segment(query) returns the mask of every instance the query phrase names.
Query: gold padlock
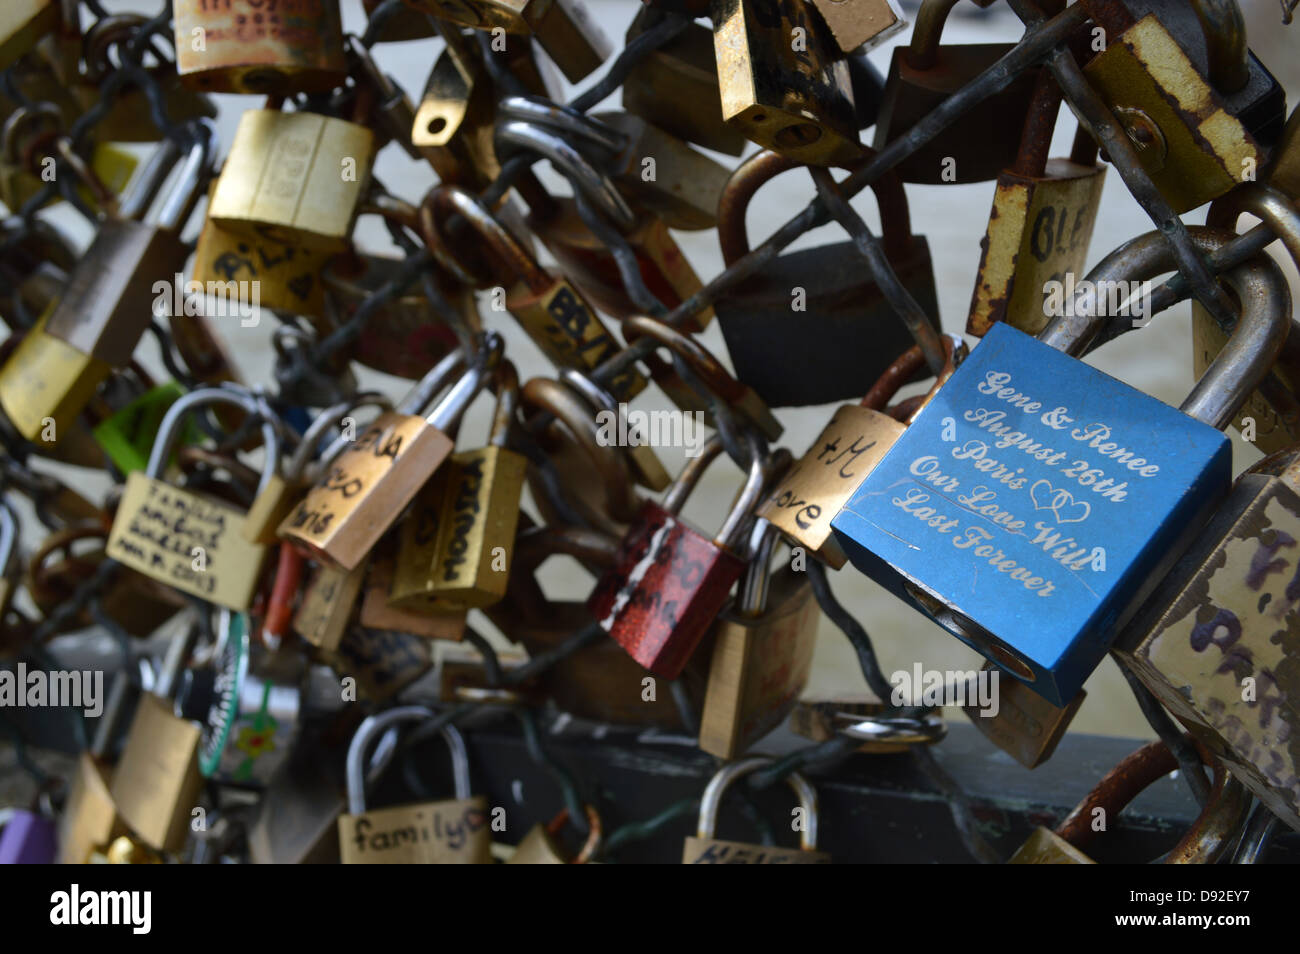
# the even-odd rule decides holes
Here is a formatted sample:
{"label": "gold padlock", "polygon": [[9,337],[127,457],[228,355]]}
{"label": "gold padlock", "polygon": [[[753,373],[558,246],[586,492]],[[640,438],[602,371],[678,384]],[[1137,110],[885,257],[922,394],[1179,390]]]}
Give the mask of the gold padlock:
{"label": "gold padlock", "polygon": [[75,430],[77,418],[113,370],[109,364],[77,349],[46,331],[48,312],[28,331],[0,370],[0,405],[14,429],[21,437],[38,445],[52,445]]}
{"label": "gold padlock", "polygon": [[327,92],[342,84],[348,74],[338,0],[315,0],[269,7],[258,0],[174,0],[173,10],[178,72],[187,86],[211,92],[284,95],[300,92]]}
{"label": "gold padlock", "polygon": [[[108,542],[107,554],[129,567],[180,590],[220,606],[239,611],[250,610],[260,576],[266,547],[247,541],[241,529],[247,514],[232,505],[166,483],[162,478],[184,415],[197,406],[228,403],[256,416],[262,412],[257,400],[230,389],[209,388],[192,391],[174,403],[163,419],[146,470],[133,472],[128,478]],[[259,489],[264,489],[279,459],[279,433],[268,419],[262,418],[263,445],[266,459]]]}
{"label": "gold padlock", "polygon": [[410,596],[399,605],[394,604],[391,599],[395,568],[395,554],[386,547],[371,559],[358,619],[362,627],[371,630],[398,632],[423,638],[458,641],[464,638],[467,615],[465,609],[446,605],[432,597]]}
{"label": "gold padlock", "polygon": [[209,218],[225,229],[254,237],[260,227],[277,227],[280,238],[317,251],[343,252],[369,178],[374,152],[374,134],[364,126],[315,113],[247,110],[241,118],[208,210]]}
{"label": "gold padlock", "polygon": [[426,417],[419,415],[466,361],[461,351],[453,352],[435,367],[392,412],[381,413],[354,442],[339,454],[279,527],[279,536],[307,550],[317,561],[352,570],[364,559],[422,486],[451,453],[454,443],[443,430],[454,426],[499,359],[503,345],[500,336],[491,331],[483,336],[483,347],[468,370]]}
{"label": "gold padlock", "polygon": [[697,834],[685,840],[682,864],[821,864],[830,862],[830,855],[817,851],[818,803],[816,791],[801,774],[792,771],[784,778],[798,797],[802,813],[796,817],[801,823],[794,826],[800,833],[800,849],[777,848],[717,839],[714,834],[718,813],[725,790],[742,776],[772,765],[773,760],[765,757],[756,757],[730,763],[719,770],[710,781],[701,800]]}
{"label": "gold padlock", "polygon": [[491,862],[487,799],[471,796],[468,754],[462,737],[450,724],[440,730],[451,752],[454,772],[455,800],[411,804],[385,809],[368,809],[366,805],[364,761],[369,746],[394,724],[430,720],[436,713],[422,706],[401,706],[367,718],[357,730],[348,749],[347,764],[348,813],[341,815],[338,824],[340,856],[344,864],[485,864]]}
{"label": "gold padlock", "polygon": [[293,628],[303,639],[327,653],[336,651],[344,638],[365,578],[366,566],[362,564],[353,570],[347,571],[327,566],[321,566],[306,587],[293,620]]}
{"label": "gold padlock", "polygon": [[487,447],[454,454],[435,480],[416,498],[411,515],[402,525],[390,602],[400,606],[413,597],[418,603],[432,597],[450,608],[482,608],[505,596],[527,464],[526,457],[505,447],[518,403],[518,377],[513,365],[504,360],[493,374],[497,400]]}

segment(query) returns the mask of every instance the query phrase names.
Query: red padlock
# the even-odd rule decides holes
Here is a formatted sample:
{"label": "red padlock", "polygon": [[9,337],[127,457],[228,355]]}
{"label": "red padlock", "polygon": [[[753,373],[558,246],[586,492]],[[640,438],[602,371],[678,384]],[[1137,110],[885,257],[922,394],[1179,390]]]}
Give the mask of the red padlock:
{"label": "red padlock", "polygon": [[737,552],[748,517],[761,496],[765,475],[761,443],[751,434],[746,435],[752,459],[746,484],[713,540],[684,523],[678,515],[686,497],[722,446],[716,435],[707,442],[700,456],[691,460],[667,491],[662,503],[645,502],[621,544],[613,567],[605,573],[587,604],[593,617],[631,657],[648,670],[667,679],[676,679],[718,614],[746,566],[746,555]]}

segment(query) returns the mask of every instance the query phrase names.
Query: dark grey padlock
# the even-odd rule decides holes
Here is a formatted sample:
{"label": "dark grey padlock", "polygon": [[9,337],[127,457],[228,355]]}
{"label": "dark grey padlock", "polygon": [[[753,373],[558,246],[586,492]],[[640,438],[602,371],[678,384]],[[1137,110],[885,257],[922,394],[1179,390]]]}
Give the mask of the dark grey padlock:
{"label": "dark grey padlock", "polygon": [[[916,343],[873,279],[865,259],[850,240],[823,247],[786,253],[717,299],[714,307],[738,378],[754,389],[770,407],[805,406],[860,398],[899,355]],[[884,253],[904,286],[938,332],[938,310],[933,267],[926,238],[911,234],[908,207],[902,183],[891,171],[872,183],[881,213]],[[751,196],[770,178],[796,165],[790,160],[769,151],[756,154],[736,169],[724,189],[716,220],[723,256],[728,267],[749,250],[744,218]],[[928,372],[918,371],[914,381]]]}

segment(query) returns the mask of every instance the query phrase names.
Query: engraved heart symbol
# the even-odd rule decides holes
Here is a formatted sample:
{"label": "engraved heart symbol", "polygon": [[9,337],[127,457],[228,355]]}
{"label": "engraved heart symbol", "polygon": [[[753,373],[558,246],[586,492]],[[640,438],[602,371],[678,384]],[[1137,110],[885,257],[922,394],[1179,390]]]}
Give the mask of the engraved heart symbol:
{"label": "engraved heart symbol", "polygon": [[1071,493],[1062,489],[1055,489],[1047,479],[1040,479],[1030,486],[1030,496],[1036,510],[1047,509],[1053,512],[1057,524],[1086,521],[1091,511],[1090,504],[1085,501],[1076,501]]}

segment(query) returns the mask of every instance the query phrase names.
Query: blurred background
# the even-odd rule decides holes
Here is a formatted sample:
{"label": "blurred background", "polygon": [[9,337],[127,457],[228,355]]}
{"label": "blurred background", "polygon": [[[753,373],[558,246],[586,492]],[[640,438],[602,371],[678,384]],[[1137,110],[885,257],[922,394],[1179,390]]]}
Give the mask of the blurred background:
{"label": "blurred background", "polygon": [[[995,184],[989,182],[970,185],[908,186],[913,232],[927,237],[934,262],[943,329],[962,333]],[[848,567],[829,578],[837,597],[864,625],[874,641],[885,674],[920,663],[927,669],[979,669],[982,657]],[[1184,303],[1143,328],[1098,351],[1089,361],[1098,368],[1175,406],[1193,385],[1189,305]],[[1152,736],[1117,668],[1108,658],[1086,686],[1089,695],[1071,730],[1143,738]],[[1242,0],[1252,47],[1288,91],[1289,104],[1300,91],[1300,57],[1295,56],[1297,26],[1284,27],[1277,0]],[[1151,230],[1152,225],[1114,171],[1109,170],[1088,260],[1089,268],[1120,243]],[[823,618],[808,696],[865,691],[855,654],[841,632]],[[748,208],[750,241],[759,242],[814,196],[808,175],[791,171],[762,189]],[[215,322],[247,382],[271,381],[273,316],[267,314],[257,327],[242,328],[235,317]],[[942,37],[946,43],[1014,41],[1023,33],[1019,21],[1004,4],[983,11],[970,4],[958,4]],[[377,45],[375,57],[417,103],[441,42],[430,40]],[[739,486],[741,476],[731,462],[719,461],[686,505],[685,516],[712,533]],[[390,145],[379,156],[374,173],[390,192],[416,202],[435,181],[431,170]],[[483,301],[484,322],[502,333],[522,379],[553,374],[552,368],[508,315],[492,311]],[[803,453],[833,411],[834,405],[776,412],[786,429],[782,442],[797,456]],[[566,558],[553,558],[543,570],[543,584],[555,598],[584,598],[593,584],[588,576]],[[708,280],[723,268],[715,232],[676,232],[676,239],[702,279]],[[636,0],[586,0],[596,21],[617,46],[639,6]],[[216,96],[222,113],[217,122],[223,147],[228,148],[242,110],[263,105],[259,97]],[[372,218],[360,219],[355,242],[363,252],[397,254],[381,224]],[[480,398],[461,429],[466,442],[486,433],[491,400]],[[361,387],[380,387],[399,397],[409,383],[356,366]],[[65,479],[98,498],[108,486],[107,478],[68,468]],[[832,224],[802,236],[791,248],[814,247],[843,240],[843,232]],[[1076,121],[1063,109],[1056,132],[1053,155],[1068,155]],[[61,206],[52,216],[84,245],[91,238],[84,222]],[[343,0],[344,29],[359,33],[365,24],[360,0]],[[909,29],[869,54],[882,74],[888,71],[892,48],[907,41]],[[1261,456],[1232,432],[1237,473]],[[853,204],[879,235],[879,219],[869,189]],[[544,161],[535,166],[540,177],[555,193],[568,194],[568,186]],[[112,11],[153,11],[157,0],[105,0]],[[480,613],[473,613],[470,623],[502,647],[507,644]],[[716,323],[701,338],[726,362],[726,349]],[[681,448],[661,448],[658,453],[671,473],[683,463]],[[647,410],[672,407],[645,394],[635,404]],[[185,236],[196,236],[202,217],[196,214]],[[1185,217],[1190,224],[1204,221],[1204,208]],[[19,513],[27,529],[39,527],[25,510]],[[901,6],[911,20],[918,4],[904,2]],[[1295,267],[1283,264],[1297,289]],[[617,93],[602,108],[619,108]],[[905,389],[904,396],[929,386]],[[1277,243],[1270,250],[1282,260]],[[718,155],[729,166],[736,160]]]}

